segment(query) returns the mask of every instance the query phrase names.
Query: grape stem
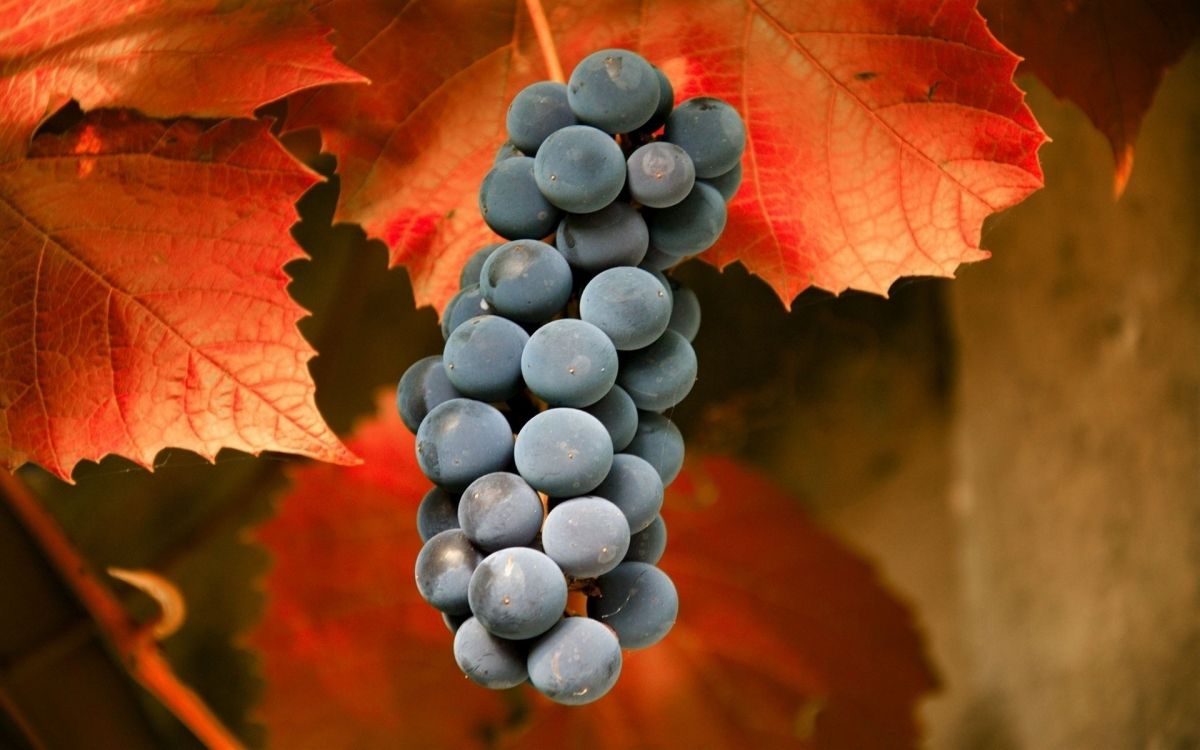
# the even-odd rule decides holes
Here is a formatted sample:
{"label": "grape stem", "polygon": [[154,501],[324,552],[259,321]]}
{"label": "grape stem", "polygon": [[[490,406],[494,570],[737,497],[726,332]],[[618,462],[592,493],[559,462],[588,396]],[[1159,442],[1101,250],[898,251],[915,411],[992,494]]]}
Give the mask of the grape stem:
{"label": "grape stem", "polygon": [[526,4],[543,57],[551,80],[561,83],[565,83],[565,78],[541,0],[526,0]]}

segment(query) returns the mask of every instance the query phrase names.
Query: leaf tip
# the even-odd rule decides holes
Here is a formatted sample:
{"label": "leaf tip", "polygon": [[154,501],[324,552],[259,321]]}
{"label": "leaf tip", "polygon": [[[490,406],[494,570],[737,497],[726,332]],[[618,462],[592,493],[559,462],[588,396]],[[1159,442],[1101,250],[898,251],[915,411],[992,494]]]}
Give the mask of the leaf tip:
{"label": "leaf tip", "polygon": [[1117,201],[1121,198],[1126,188],[1131,175],[1134,161],[1134,149],[1132,144],[1127,143],[1120,147],[1114,148],[1115,163],[1113,193],[1113,200]]}

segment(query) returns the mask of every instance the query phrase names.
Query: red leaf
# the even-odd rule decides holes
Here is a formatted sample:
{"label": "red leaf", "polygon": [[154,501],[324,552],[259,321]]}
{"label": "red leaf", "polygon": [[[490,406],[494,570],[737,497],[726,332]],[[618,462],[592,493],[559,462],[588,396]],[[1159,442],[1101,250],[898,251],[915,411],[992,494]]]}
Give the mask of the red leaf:
{"label": "red leaf", "polygon": [[132,107],[156,117],[192,116],[201,117],[249,116],[260,105],[299,90],[321,84],[364,80],[332,59],[332,50],[323,38],[326,31],[309,15],[308,3],[295,0],[227,3],[220,0],[137,0],[131,3],[88,0],[12,0],[0,3],[0,45],[4,50],[0,79],[0,161],[23,154],[36,125],[73,97],[86,110],[104,107]]}
{"label": "red leaf", "polygon": [[[627,652],[623,674],[612,694],[587,708],[563,708],[526,692],[495,694],[466,682],[453,662],[450,636],[436,613],[417,596],[410,572],[420,546],[412,514],[427,485],[416,468],[412,440],[387,402],[380,420],[365,427],[349,445],[367,461],[362,467],[310,466],[293,472],[293,489],[281,502],[280,515],[261,529],[260,536],[277,558],[268,582],[268,611],[251,641],[261,650],[267,683],[262,714],[276,747],[479,747],[488,735],[502,747],[610,748],[673,747],[898,747],[915,745],[914,704],[934,683],[906,610],[881,588],[872,569],[806,522],[794,501],[756,475],[724,458],[693,462],[668,493],[666,513],[671,540],[662,565],[679,586],[681,620],[666,640],[645,651]],[[528,710],[504,719],[516,700]]]}
{"label": "red leaf", "polygon": [[[1017,59],[992,39],[971,0],[827,0],[805,3],[764,3],[757,0],[722,0],[698,5],[682,0],[591,2],[564,0],[547,3],[550,25],[567,67],[598,47],[625,46],[637,49],[672,76],[679,99],[703,93],[729,99],[748,120],[746,180],[732,207],[726,237],[706,257],[720,267],[738,259],[769,282],[786,302],[810,284],[838,292],[850,287],[884,293],[897,277],[910,274],[951,275],[959,263],[987,257],[977,246],[984,217],[1016,203],[1043,184],[1036,151],[1045,138],[1011,79]],[[522,3],[414,0],[396,14],[384,0],[332,0],[317,11],[337,32],[338,56],[373,80],[374,86],[325,88],[294,97],[290,128],[320,127],[327,148],[338,156],[343,189],[336,218],[359,223],[390,246],[392,263],[408,265],[419,303],[443,304],[456,289],[460,264],[477,246],[493,239],[477,214],[477,188],[503,138],[503,117],[508,101],[519,89],[546,74]]]}
{"label": "red leaf", "polygon": [[206,132],[186,121],[169,127],[131,115],[104,113],[88,117],[67,135],[38,137],[28,158],[0,165],[0,300],[0,461],[12,468],[34,460],[66,480],[77,462],[117,452],[147,466],[164,446],[182,446],[211,459],[222,446],[249,451],[281,450],[334,461],[354,460],[317,413],[307,362],[314,354],[295,327],[304,311],[288,298],[283,263],[302,255],[287,233],[296,218],[292,202],[317,179],[279,148],[263,122],[227,121]]}
{"label": "red leaf", "polygon": [[1178,61],[1200,31],[1200,5],[1194,0],[1007,0],[980,0],[980,9],[1001,41],[1025,58],[1023,66],[1027,66],[1058,96],[1075,102],[1110,142],[1116,164],[1114,192],[1119,196],[1123,191],[1133,167],[1133,146],[1143,118],[1151,104],[1166,69]]}

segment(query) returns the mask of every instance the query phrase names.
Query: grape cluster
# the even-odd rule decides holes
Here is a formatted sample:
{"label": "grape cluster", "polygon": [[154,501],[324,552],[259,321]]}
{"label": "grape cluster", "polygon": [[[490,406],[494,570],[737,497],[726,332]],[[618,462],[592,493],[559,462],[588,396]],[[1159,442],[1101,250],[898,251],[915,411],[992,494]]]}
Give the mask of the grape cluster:
{"label": "grape cluster", "polygon": [[505,120],[509,138],[480,187],[479,203],[485,222],[506,241],[480,248],[462,268],[459,291],[443,315],[444,351],[411,365],[398,386],[398,407],[405,425],[416,434],[417,463],[435,485],[420,503],[416,524],[424,544],[415,566],[417,588],[455,634],[454,657],[465,675],[488,688],[505,689],[527,681],[555,702],[584,705],[603,696],[618,679],[623,650],[648,647],[665,637],[677,617],[678,597],[670,578],[657,567],[668,536],[660,512],[665,489],[681,469],[685,447],[679,430],[662,414],[687,396],[698,374],[692,342],[701,321],[697,297],[662,272],[714,244],[726,224],[726,202],[738,188],[745,133],[741,118],[726,102],[711,98],[688,99],[677,107],[666,75],[632,52],[611,48],[591,54],[574,69],[567,85],[548,81],[531,84],[514,97]]}

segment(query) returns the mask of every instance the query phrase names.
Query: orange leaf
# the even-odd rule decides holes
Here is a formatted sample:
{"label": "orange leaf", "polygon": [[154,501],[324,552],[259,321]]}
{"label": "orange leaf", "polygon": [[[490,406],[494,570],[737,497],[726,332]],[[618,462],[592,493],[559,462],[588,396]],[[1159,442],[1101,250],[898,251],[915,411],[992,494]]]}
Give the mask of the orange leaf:
{"label": "orange leaf", "polygon": [[307,362],[314,354],[295,326],[304,311],[288,297],[282,265],[301,254],[287,232],[296,219],[293,203],[317,178],[281,150],[263,122],[227,121],[205,132],[189,121],[168,126],[131,115],[111,112],[90,116],[66,135],[38,137],[28,158],[0,164],[0,321],[0,461],[11,468],[34,460],[66,480],[77,462],[119,452],[148,467],[160,448],[182,446],[211,459],[222,446],[249,451],[280,450],[338,462],[354,460],[317,413]]}
{"label": "orange leaf", "polygon": [[11,0],[0,3],[0,48],[4,49],[0,76],[0,161],[23,154],[37,125],[73,97],[86,110],[104,107],[131,107],[155,117],[193,116],[210,118],[251,115],[258,106],[304,88],[322,84],[364,80],[334,60],[324,32],[309,13],[308,3],[297,0],[235,2],[216,0],[138,0],[123,2],[98,0]]}
{"label": "orange leaf", "polygon": [[[951,275],[960,263],[987,257],[978,247],[983,218],[1021,200],[1043,183],[1036,151],[1045,138],[1011,79],[1017,59],[991,37],[972,0],[827,0],[805,3],[723,0],[698,5],[682,0],[561,1],[544,3],[563,63],[569,67],[594,49],[622,45],[639,51],[673,78],[678,100],[703,93],[725,98],[741,111],[748,124],[745,183],[731,206],[726,237],[704,257],[720,267],[738,260],[770,283],[786,303],[810,284],[837,292],[851,287],[884,293],[897,277],[913,274]],[[343,185],[337,219],[359,223],[390,247],[392,263],[408,266],[419,303],[443,305],[456,289],[460,265],[476,247],[494,239],[477,215],[477,188],[503,139],[506,104],[520,88],[547,75],[522,3],[414,0],[396,11],[382,0],[331,0],[317,11],[335,29],[339,57],[374,81],[374,86],[327,88],[294,96],[289,128],[320,127],[326,147],[338,156]]]}
{"label": "orange leaf", "polygon": [[1133,148],[1142,120],[1148,110],[1167,67],[1178,61],[1200,31],[1200,5],[1193,0],[1060,0],[1053,2],[1026,0],[980,0],[980,9],[1001,41],[1025,58],[1024,63],[1058,96],[1075,102],[1110,142],[1115,160],[1114,189],[1118,197],[1123,191],[1133,167]]}
{"label": "orange leaf", "polygon": [[907,611],[881,588],[871,568],[807,522],[795,502],[760,477],[724,458],[693,462],[669,490],[665,514],[671,538],[662,565],[679,587],[680,621],[664,641],[644,651],[627,652],[622,676],[611,694],[588,707],[558,707],[528,691],[490,692],[465,680],[453,662],[450,635],[435,612],[417,594],[410,573],[420,545],[413,518],[427,484],[416,469],[413,442],[388,401],[379,420],[364,426],[349,445],[367,461],[359,467],[310,466],[292,472],[293,488],[258,535],[277,558],[267,584],[269,607],[251,642],[261,650],[267,682],[262,713],[274,747],[295,748],[382,747],[462,748],[491,746],[578,748],[705,747],[898,747],[915,745],[914,704],[934,683]]}

